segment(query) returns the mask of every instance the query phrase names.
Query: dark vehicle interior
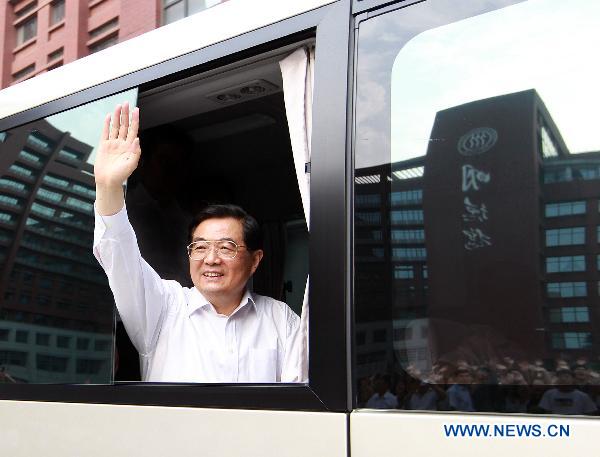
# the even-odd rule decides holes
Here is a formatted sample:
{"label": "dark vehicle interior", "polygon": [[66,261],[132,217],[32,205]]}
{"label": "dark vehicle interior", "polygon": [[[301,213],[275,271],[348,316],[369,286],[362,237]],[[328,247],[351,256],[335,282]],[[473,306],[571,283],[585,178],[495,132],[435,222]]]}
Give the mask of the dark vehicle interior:
{"label": "dark vehicle interior", "polygon": [[[143,256],[164,279],[177,279],[184,286],[192,286],[188,271],[187,244],[189,221],[198,210],[210,203],[232,203],[240,206],[257,219],[263,230],[265,255],[249,286],[254,292],[285,301],[300,315],[308,271],[308,233],[295,172],[283,94],[283,84],[279,63],[290,51],[280,49],[275,52],[156,87],[140,88],[138,99],[141,116],[142,161],[127,184],[126,204]],[[136,381],[140,379],[137,354],[119,321],[117,328],[117,346],[119,360],[115,381]]]}

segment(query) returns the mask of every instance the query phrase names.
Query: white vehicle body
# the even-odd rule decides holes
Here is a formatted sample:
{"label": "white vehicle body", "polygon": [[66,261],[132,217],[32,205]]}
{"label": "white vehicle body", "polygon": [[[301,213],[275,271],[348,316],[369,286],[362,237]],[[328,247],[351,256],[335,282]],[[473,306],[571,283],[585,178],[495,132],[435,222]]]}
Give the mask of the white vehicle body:
{"label": "white vehicle body", "polygon": [[[83,378],[61,384],[0,384],[0,440],[4,455],[29,456],[191,455],[252,456],[395,456],[401,454],[500,455],[527,453],[531,456],[557,455],[565,452],[581,454],[593,449],[600,422],[594,417],[446,411],[433,412],[369,409],[357,401],[357,381],[353,376],[385,370],[385,359],[357,366],[356,358],[362,351],[413,350],[428,343],[423,334],[406,343],[370,340],[361,348],[353,332],[358,329],[370,335],[378,331],[378,321],[354,321],[354,267],[353,196],[360,179],[354,177],[354,151],[356,127],[365,99],[358,85],[357,66],[377,65],[360,57],[359,24],[409,4],[369,0],[232,0],[0,91],[0,133],[111,96],[110,104],[125,98],[142,107],[142,128],[155,127],[166,120],[183,123],[195,116],[199,119],[220,108],[210,96],[253,80],[282,85],[278,62],[300,46],[316,47],[312,117],[312,152],[307,168],[310,173],[310,277],[310,380],[307,385],[144,385],[138,382],[83,385]],[[554,423],[569,429],[569,436],[513,437],[449,437],[443,430],[449,424],[527,427],[537,425],[546,430]],[[207,123],[203,130],[186,125],[191,136],[202,141],[225,137],[219,129],[241,129],[240,124],[221,119],[219,125]],[[381,103],[377,90],[369,95],[373,113]],[[264,117],[242,118],[263,127]],[[411,30],[411,24],[398,21],[398,30]],[[421,371],[431,364],[422,359],[417,365]],[[516,2],[497,2],[496,9]],[[307,248],[301,241],[296,249]],[[412,319],[420,325],[427,320]],[[457,105],[451,100],[445,107]],[[40,330],[31,324],[31,332]]]}

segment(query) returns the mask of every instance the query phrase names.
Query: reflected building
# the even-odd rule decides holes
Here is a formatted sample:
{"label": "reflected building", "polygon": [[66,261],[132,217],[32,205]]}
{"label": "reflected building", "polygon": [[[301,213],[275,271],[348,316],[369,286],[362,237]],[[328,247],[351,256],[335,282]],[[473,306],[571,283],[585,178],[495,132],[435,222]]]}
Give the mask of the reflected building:
{"label": "reflected building", "polygon": [[0,365],[16,382],[108,382],[112,373],[113,331],[113,300],[104,275],[91,252],[94,225],[93,206],[95,195],[93,168],[88,162],[92,147],[55,128],[46,121],[42,120],[0,134],[0,296],[2,300],[0,310]]}
{"label": "reflected building", "polygon": [[425,157],[357,170],[355,178],[356,311],[357,315],[356,345],[358,376],[409,369],[428,372],[436,362],[479,365],[501,362],[507,358],[517,361],[543,361],[550,368],[558,357],[572,362],[577,356],[597,364],[598,299],[600,222],[598,181],[600,177],[600,152],[569,151],[541,98],[533,89],[463,104],[437,113]]}

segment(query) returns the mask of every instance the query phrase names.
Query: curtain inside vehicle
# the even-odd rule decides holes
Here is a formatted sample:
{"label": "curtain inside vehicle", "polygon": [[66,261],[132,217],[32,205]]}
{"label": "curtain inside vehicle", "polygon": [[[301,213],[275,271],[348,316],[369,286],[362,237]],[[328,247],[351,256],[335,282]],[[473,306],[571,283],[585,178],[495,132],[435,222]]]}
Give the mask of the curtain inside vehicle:
{"label": "curtain inside vehicle", "polygon": [[[312,118],[312,97],[314,77],[314,48],[303,47],[295,51],[280,62],[283,81],[285,106],[296,174],[307,226],[310,230],[310,170],[311,148]],[[309,305],[308,300],[309,278],[307,278],[301,314],[301,330],[297,337],[302,339],[298,355],[298,372],[293,374],[288,377],[291,382],[308,382],[308,327]]]}

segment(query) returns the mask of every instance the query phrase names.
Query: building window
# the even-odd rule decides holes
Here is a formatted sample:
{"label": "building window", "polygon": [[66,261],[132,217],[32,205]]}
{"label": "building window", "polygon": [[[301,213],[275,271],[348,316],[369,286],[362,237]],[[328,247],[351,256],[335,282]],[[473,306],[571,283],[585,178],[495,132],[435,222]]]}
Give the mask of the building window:
{"label": "building window", "polygon": [[49,217],[53,217],[55,214],[56,210],[52,208],[42,205],[38,203],[33,203],[31,207],[32,212],[35,212]]}
{"label": "building window", "polygon": [[562,333],[552,333],[552,346],[556,349],[580,349],[587,348],[591,347],[591,332],[566,332]]}
{"label": "building window", "polygon": [[0,186],[3,187],[12,189],[20,191],[25,191],[26,187],[26,185],[17,181],[15,181],[11,179],[4,178],[0,178]]}
{"label": "building window", "polygon": [[94,344],[94,350],[99,351],[105,351],[109,349],[111,345],[111,341],[107,340],[96,340]]}
{"label": "building window", "polygon": [[[22,18],[26,16],[37,8],[38,4],[37,0],[30,2],[26,7],[22,8],[17,11],[15,11],[15,17],[18,19]],[[12,2],[15,3],[17,2]]]}
{"label": "building window", "polygon": [[101,360],[89,359],[78,359],[76,362],[76,370],[77,374],[98,374],[101,370],[105,362],[105,361]]}
{"label": "building window", "polygon": [[5,351],[0,351],[0,365],[27,366],[27,352],[17,351],[3,350]]}
{"label": "building window", "polygon": [[67,148],[64,148],[59,151],[59,156],[67,158],[73,160],[79,160],[83,159],[81,154],[77,152]]}
{"label": "building window", "polygon": [[542,126],[540,130],[540,137],[542,149],[542,154],[544,158],[553,157],[558,156],[558,150],[551,136],[546,127]]}
{"label": "building window", "polygon": [[51,4],[50,19],[50,25],[54,25],[60,22],[64,19],[65,15],[65,0],[56,0]]}
{"label": "building window", "polygon": [[15,198],[0,194],[0,203],[8,206],[19,207],[19,200]]}
{"label": "building window", "polygon": [[0,221],[9,223],[12,222],[13,218],[14,217],[10,214],[2,212],[0,212]]}
{"label": "building window", "polygon": [[557,217],[570,215],[585,214],[586,210],[586,206],[585,201],[575,201],[571,202],[551,203],[545,205],[545,217]]}
{"label": "building window", "polygon": [[408,260],[426,260],[426,248],[392,248],[392,255],[395,259]]}
{"label": "building window", "polygon": [[392,230],[391,234],[393,241],[405,242],[409,243],[422,242],[425,240],[424,229],[416,229],[414,230]]}
{"label": "building window", "polygon": [[390,200],[392,205],[403,205],[420,204],[422,201],[422,190],[418,189],[413,190],[392,192],[390,195]]}
{"label": "building window", "polygon": [[587,296],[587,290],[585,282],[559,282],[555,283],[547,283],[547,293],[548,297],[553,298],[560,298],[583,297]]}
{"label": "building window", "polygon": [[45,199],[50,200],[56,202],[60,202],[62,199],[63,195],[57,192],[54,192],[42,187],[40,187],[37,192],[37,195]]}
{"label": "building window", "polygon": [[582,306],[584,307],[563,307],[556,309],[550,309],[550,322],[555,323],[582,323],[589,322],[589,312],[588,307]]}
{"label": "building window", "polygon": [[35,71],[35,64],[32,64],[18,71],[12,75],[13,79],[13,81],[17,81],[22,79],[29,75]]}
{"label": "building window", "polygon": [[50,140],[47,139],[38,134],[30,134],[27,139],[27,142],[32,145],[46,152],[50,152],[53,146]]}
{"label": "building window", "polygon": [[66,180],[52,176],[53,175],[46,175],[43,177],[43,181],[50,184],[60,187],[65,188],[69,186],[69,182]]}
{"label": "building window", "polygon": [[111,30],[117,27],[118,27],[119,23],[118,17],[117,17],[101,25],[90,31],[89,30],[89,35],[90,39],[92,39],[98,37]]}
{"label": "building window", "polygon": [[26,150],[21,150],[19,153],[19,157],[33,163],[40,163],[41,159],[38,155],[32,153]]}
{"label": "building window", "polygon": [[42,370],[54,372],[66,372],[67,368],[68,358],[64,357],[60,357],[41,354],[38,354],[36,358],[36,363],[37,369]]}
{"label": "building window", "polygon": [[72,187],[74,191],[85,195],[90,197],[95,198],[96,194],[94,189],[89,188],[89,187],[77,184],[74,184]]}
{"label": "building window", "polygon": [[87,338],[77,338],[77,342],[76,345],[78,350],[88,350],[89,348],[90,340]]}
{"label": "building window", "polygon": [[66,204],[72,207],[78,208],[88,212],[92,212],[93,208],[93,204],[71,197],[67,197],[66,202]]}
{"label": "building window", "polygon": [[395,210],[391,212],[391,222],[394,224],[423,224],[423,210]]}
{"label": "building window", "polygon": [[51,62],[62,58],[64,53],[64,48],[62,47],[54,51],[47,56],[47,62]]}
{"label": "building window", "polygon": [[580,255],[578,256],[572,256],[550,257],[546,258],[546,272],[549,273],[576,272],[585,271],[585,256]]}
{"label": "building window", "polygon": [[7,137],[7,133],[5,132],[0,132],[0,142],[4,142],[5,141]]}
{"label": "building window", "polygon": [[410,265],[396,265],[394,268],[394,279],[413,279],[414,277],[414,267]]}
{"label": "building window", "polygon": [[51,301],[49,297],[45,295],[38,295],[36,299],[37,304],[41,306],[46,306],[50,305]]}
{"label": "building window", "polygon": [[163,6],[164,10],[163,19],[163,24],[168,24],[183,18],[201,11],[217,4],[221,2],[221,0],[163,0]]}
{"label": "building window", "polygon": [[72,338],[68,336],[64,336],[58,335],[57,338],[56,342],[56,346],[60,348],[69,348],[71,339]]}
{"label": "building window", "polygon": [[380,194],[361,194],[363,195],[356,194],[356,205],[360,207],[379,207],[381,203],[381,198]]}
{"label": "building window", "polygon": [[400,180],[404,180],[420,178],[424,176],[424,166],[420,166],[416,167],[412,167],[398,170],[391,172],[395,179]]}
{"label": "building window", "polygon": [[38,345],[45,346],[49,346],[50,342],[50,334],[44,333],[36,333],[36,344]]}
{"label": "building window", "polygon": [[384,249],[382,248],[372,248],[371,251],[371,256],[378,259],[383,259],[385,255]]}
{"label": "building window", "polygon": [[17,174],[18,174],[25,176],[32,176],[33,174],[32,170],[29,169],[18,165],[12,164],[9,168],[9,170]]}
{"label": "building window", "polygon": [[91,54],[92,53],[98,52],[107,48],[115,44],[117,44],[118,40],[118,36],[115,35],[99,42],[93,45],[89,46],[89,50]]}
{"label": "building window", "polygon": [[37,35],[37,15],[32,17],[17,26],[16,25],[17,43],[17,47],[32,39]]}
{"label": "building window", "polygon": [[356,220],[358,223],[379,224],[381,223],[381,213],[379,212],[356,212]]}
{"label": "building window", "polygon": [[27,343],[28,341],[28,332],[24,330],[17,330],[16,333],[15,337],[15,341],[19,343]]}
{"label": "building window", "polygon": [[10,330],[8,329],[1,329],[0,327],[0,341],[7,341],[9,340]]}
{"label": "building window", "polygon": [[570,227],[568,228],[546,230],[546,246],[550,247],[555,246],[576,245],[585,244],[585,231],[584,227]]}

